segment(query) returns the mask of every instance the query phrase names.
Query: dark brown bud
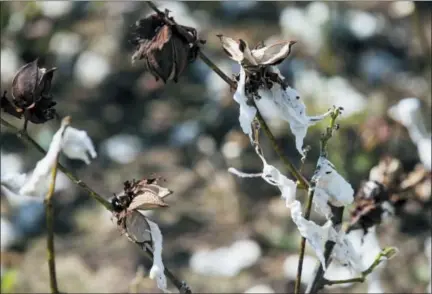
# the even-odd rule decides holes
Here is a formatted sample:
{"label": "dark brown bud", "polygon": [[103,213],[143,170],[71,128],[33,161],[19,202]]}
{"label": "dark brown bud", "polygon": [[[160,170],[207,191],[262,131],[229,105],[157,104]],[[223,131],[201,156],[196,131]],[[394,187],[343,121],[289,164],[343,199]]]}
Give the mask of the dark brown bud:
{"label": "dark brown bud", "polygon": [[[137,60],[143,60],[147,70],[158,80],[162,79],[165,83],[170,80],[177,82],[180,75],[186,69],[187,65],[195,60],[199,49],[197,45],[197,34],[195,29],[175,24],[173,18],[169,18],[165,15],[153,14],[147,18],[137,21],[134,27],[134,38],[130,41],[136,46],[136,50],[132,57],[132,64]],[[186,36],[182,35],[184,32]]]}
{"label": "dark brown bud", "polygon": [[24,115],[25,119],[37,124],[43,123],[54,118],[55,116],[55,109],[52,107],[57,104],[52,99],[50,92],[53,75],[56,68],[47,69],[38,67],[38,58],[20,68],[14,78],[12,84],[12,98],[8,98],[5,92],[1,100],[1,108],[6,112],[20,119]]}

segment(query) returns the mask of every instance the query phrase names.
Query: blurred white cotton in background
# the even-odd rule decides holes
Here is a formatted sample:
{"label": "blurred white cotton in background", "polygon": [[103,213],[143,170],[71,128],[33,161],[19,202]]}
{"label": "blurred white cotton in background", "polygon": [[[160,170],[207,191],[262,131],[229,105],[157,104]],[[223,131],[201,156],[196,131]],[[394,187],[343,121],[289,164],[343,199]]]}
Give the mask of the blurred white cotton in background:
{"label": "blurred white cotton in background", "polygon": [[71,57],[80,51],[81,47],[81,37],[79,34],[71,32],[56,32],[50,40],[49,46],[49,50],[56,53],[58,55],[64,57]]}
{"label": "blurred white cotton in background", "polygon": [[[314,257],[309,255],[304,256],[303,264],[302,277],[301,282],[304,284],[309,284],[312,280],[314,276],[315,268],[318,264],[318,260]],[[287,257],[284,262],[283,266],[283,270],[284,276],[290,280],[296,280],[299,255],[295,254]]]}
{"label": "blurred white cotton in background", "polygon": [[389,14],[395,18],[401,18],[406,17],[410,15],[414,12],[415,8],[415,5],[413,1],[394,1],[389,4]]}
{"label": "blurred white cotton in background", "polygon": [[1,152],[0,155],[0,165],[1,163],[0,171],[2,176],[6,174],[12,174],[21,173],[23,168],[24,163],[22,158],[19,154],[15,153],[7,153]]}
{"label": "blurred white cotton in background", "polygon": [[38,2],[34,2],[41,8],[43,14],[46,16],[53,18],[58,18],[68,13],[72,8],[74,4],[73,1],[36,1]]}
{"label": "blurred white cotton in background", "polygon": [[79,55],[79,57],[75,65],[75,77],[82,85],[86,87],[91,88],[98,86],[110,72],[111,68],[109,63],[107,59],[101,55],[95,53],[90,51],[85,51]]}
{"label": "blurred white cotton in background", "polygon": [[1,77],[1,81],[6,84],[11,83],[16,73],[20,66],[20,62],[18,57],[14,50],[6,47],[1,49],[0,58]]}
{"label": "blurred white cotton in background", "polygon": [[241,240],[234,242],[230,247],[222,247],[212,250],[199,250],[194,253],[193,254],[190,260],[190,266],[193,271],[200,274],[210,276],[235,276],[243,269],[251,266],[257,262],[261,255],[261,249],[256,241],[250,240]]}
{"label": "blurred white cotton in background", "polygon": [[349,27],[355,36],[360,39],[363,39],[371,37],[379,32],[383,25],[376,16],[368,12],[357,10],[348,11],[347,15],[349,23]]}
{"label": "blurred white cotton in background", "polygon": [[268,285],[264,284],[261,284],[254,286],[246,290],[244,293],[275,293],[275,291]]}
{"label": "blurred white cotton in background", "polygon": [[3,251],[5,251],[17,242],[18,242],[20,238],[20,234],[19,232],[13,224],[5,218],[1,216],[0,221],[0,232],[1,236],[0,241],[0,247],[3,253]]}
{"label": "blurred white cotton in background", "polygon": [[143,146],[139,137],[131,135],[125,134],[119,134],[114,136],[113,136],[103,142],[102,143],[102,149],[107,156],[113,161],[120,164],[126,164],[131,162],[135,160],[135,159],[143,149]]}

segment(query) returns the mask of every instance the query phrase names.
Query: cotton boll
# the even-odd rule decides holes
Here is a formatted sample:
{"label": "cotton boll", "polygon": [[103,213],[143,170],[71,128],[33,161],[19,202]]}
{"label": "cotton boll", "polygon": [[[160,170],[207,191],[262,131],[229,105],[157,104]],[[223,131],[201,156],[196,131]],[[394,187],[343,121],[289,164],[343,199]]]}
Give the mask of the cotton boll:
{"label": "cotton boll", "polygon": [[65,130],[69,123],[69,119],[67,116],[62,122],[61,126],[58,130],[53,137],[49,148],[47,153],[44,158],[39,161],[36,166],[31,175],[26,182],[20,189],[19,194],[26,196],[38,196],[46,194],[49,182],[51,178],[50,175],[52,168],[57,160],[58,155],[61,150],[62,142],[63,137]]}
{"label": "cotton boll", "polygon": [[239,80],[236,92],[234,94],[233,99],[238,103],[240,107],[239,114],[239,119],[240,125],[244,133],[250,137],[252,136],[252,130],[251,125],[256,114],[256,110],[255,107],[247,105],[247,99],[245,91],[245,86],[246,74],[243,68],[241,68],[240,73],[240,80]]}
{"label": "cotton boll", "polygon": [[86,131],[76,129],[72,127],[68,127],[65,132],[62,142],[62,150],[64,154],[68,157],[72,159],[79,159],[83,161],[87,164],[90,164],[90,159],[93,159],[97,157],[97,154],[94,147],[92,142]]}
{"label": "cotton boll", "polygon": [[[321,206],[324,211],[328,211],[326,207],[322,207],[324,200],[327,201],[325,198],[320,201],[319,197],[327,197],[331,204],[335,206],[344,206],[352,203],[354,199],[354,191],[352,187],[342,176],[337,173],[333,164],[328,160],[324,157],[321,156],[318,160],[316,171],[314,175],[312,180],[316,182],[317,197],[316,204]],[[326,193],[321,193],[321,189]]]}

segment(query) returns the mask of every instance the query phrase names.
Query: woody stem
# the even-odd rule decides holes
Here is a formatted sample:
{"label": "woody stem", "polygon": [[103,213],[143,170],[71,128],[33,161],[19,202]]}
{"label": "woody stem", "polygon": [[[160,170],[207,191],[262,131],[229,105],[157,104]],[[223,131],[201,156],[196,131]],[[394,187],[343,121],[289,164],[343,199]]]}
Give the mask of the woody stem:
{"label": "woody stem", "polygon": [[[273,148],[285,166],[292,175],[297,180],[298,184],[298,188],[307,189],[309,188],[309,182],[303,177],[299,171],[291,161],[283,154],[282,150],[277,143],[275,138],[255,104],[253,104],[257,111],[256,117],[260,124],[266,135],[269,139]],[[230,78],[199,49],[199,56],[204,63],[205,63],[228,84],[229,84],[232,89],[237,89],[237,83]],[[196,42],[190,34],[184,29],[180,26],[177,26],[179,33],[183,35],[189,42]],[[150,8],[154,10],[157,14],[162,15],[166,14],[160,11],[152,1],[146,1]],[[176,24],[175,22],[165,17],[165,20],[167,24],[175,26]]]}

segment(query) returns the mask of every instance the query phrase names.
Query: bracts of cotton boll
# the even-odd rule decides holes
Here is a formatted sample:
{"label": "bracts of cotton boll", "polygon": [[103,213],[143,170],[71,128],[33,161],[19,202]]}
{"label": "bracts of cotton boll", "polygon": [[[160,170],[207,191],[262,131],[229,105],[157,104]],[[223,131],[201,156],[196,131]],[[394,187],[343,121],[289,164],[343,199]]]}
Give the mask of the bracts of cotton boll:
{"label": "bracts of cotton boll", "polygon": [[48,151],[45,157],[37,163],[35,168],[33,172],[29,178],[19,191],[19,194],[24,195],[38,195],[42,194],[46,191],[50,178],[49,176],[52,168],[57,160],[59,154],[61,150],[62,144],[62,139],[64,135],[65,131],[68,126],[70,122],[70,117],[67,117],[62,120],[61,126],[54,136],[52,140]]}
{"label": "bracts of cotton boll", "polygon": [[91,140],[86,131],[76,129],[72,127],[68,127],[65,132],[62,142],[62,150],[65,155],[69,158],[74,159],[78,159],[83,161],[87,164],[90,164],[91,160],[97,157],[97,153],[96,152],[93,144]]}
{"label": "bracts of cotton boll", "polygon": [[[299,94],[296,90],[288,86],[284,89],[279,83],[273,83],[271,89],[259,88],[258,93],[261,98],[255,100],[258,109],[264,113],[273,113],[274,117],[279,118],[288,122],[291,130],[295,137],[296,148],[301,155],[304,156],[303,147],[303,142],[307,133],[308,127],[313,125],[322,120],[331,114],[331,110],[321,115],[315,116],[308,116],[306,112],[306,107]],[[272,67],[271,70],[283,78],[278,72],[276,68]],[[272,108],[267,110],[266,108]]]}
{"label": "bracts of cotton boll", "polygon": [[331,218],[331,211],[327,203],[328,202],[337,207],[349,205],[354,201],[354,191],[352,187],[336,170],[333,164],[329,160],[322,156],[318,160],[316,169],[311,181],[315,183],[314,203],[316,210],[328,218]]}
{"label": "bracts of cotton boll", "polygon": [[248,99],[246,95],[245,88],[246,75],[245,70],[241,66],[240,73],[240,79],[238,84],[237,89],[232,98],[238,103],[240,107],[239,112],[239,119],[240,125],[244,133],[251,138],[252,134],[252,129],[251,125],[256,114],[256,110],[255,107],[248,105],[247,102]]}
{"label": "bracts of cotton boll", "polygon": [[275,167],[271,165],[269,165],[263,155],[261,150],[257,144],[254,149],[258,155],[263,163],[263,169],[262,173],[249,174],[241,172],[234,168],[229,168],[228,171],[242,178],[261,177],[268,183],[279,188],[281,192],[281,196],[286,202],[287,207],[295,200],[296,194],[296,183],[285,176]]}
{"label": "bracts of cotton boll", "polygon": [[162,258],[162,246],[163,238],[159,226],[155,223],[147,219],[149,225],[152,238],[153,248],[153,264],[150,271],[150,279],[156,279],[156,281],[158,288],[167,293],[167,280],[164,271],[165,269]]}

